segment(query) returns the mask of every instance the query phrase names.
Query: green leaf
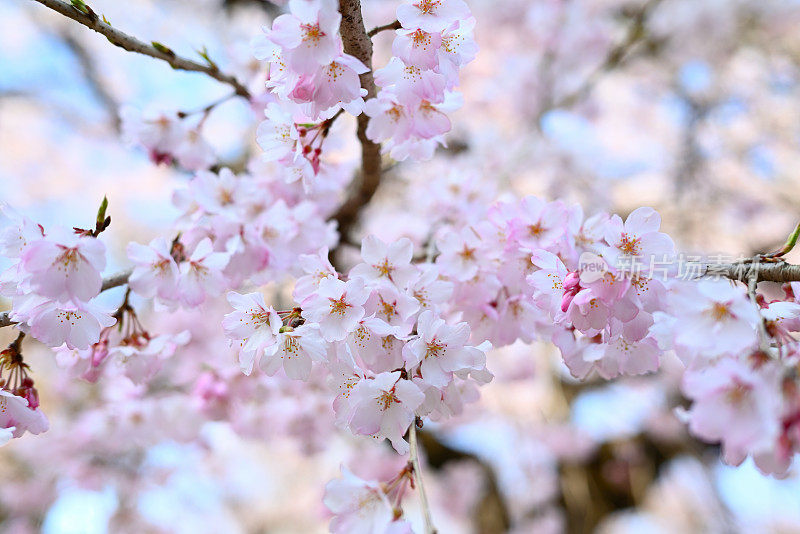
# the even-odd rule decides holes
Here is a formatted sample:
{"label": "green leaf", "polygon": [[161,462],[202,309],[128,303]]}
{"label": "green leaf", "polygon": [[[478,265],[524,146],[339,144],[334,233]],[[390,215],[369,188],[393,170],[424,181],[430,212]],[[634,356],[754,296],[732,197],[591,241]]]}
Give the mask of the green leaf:
{"label": "green leaf", "polygon": [[783,246],[778,252],[773,255],[777,256],[782,256],[786,254],[792,250],[795,246],[800,236],[800,224],[798,224],[790,236],[788,237],[786,242]]}
{"label": "green leaf", "polygon": [[73,7],[75,7],[75,8],[83,13],[88,15],[90,12],[88,7],[83,0],[70,0]]}
{"label": "green leaf", "polygon": [[205,60],[209,67],[215,70],[219,70],[217,64],[209,57],[208,52],[205,46],[201,50],[197,50],[198,55]]}
{"label": "green leaf", "polygon": [[175,56],[175,53],[168,47],[159,42],[155,41],[150,42],[154,48],[160,52],[167,55],[171,56]]}
{"label": "green leaf", "polygon": [[106,196],[104,196],[97,213],[96,222],[97,227],[100,228],[103,226],[106,219],[106,212],[108,205],[108,201]]}

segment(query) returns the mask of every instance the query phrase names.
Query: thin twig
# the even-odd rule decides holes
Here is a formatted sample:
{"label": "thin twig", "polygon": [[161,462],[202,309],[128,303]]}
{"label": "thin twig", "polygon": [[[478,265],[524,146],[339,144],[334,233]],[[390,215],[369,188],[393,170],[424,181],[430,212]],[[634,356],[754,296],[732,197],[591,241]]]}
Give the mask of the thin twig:
{"label": "thin twig", "polygon": [[59,34],[63,41],[73,54],[77,60],[81,68],[84,77],[92,92],[103,107],[108,115],[114,129],[119,132],[121,128],[121,120],[119,116],[119,104],[103,82],[95,61],[92,56],[73,34],[67,31],[64,31]]}
{"label": "thin twig", "polygon": [[402,28],[401,23],[397,20],[392,22],[384,25],[378,26],[370,30],[367,34],[370,38],[381,32],[391,30],[396,30]]}
{"label": "thin twig", "polygon": [[417,490],[419,494],[421,508],[422,508],[425,527],[425,534],[437,534],[433,524],[430,508],[424,486],[420,467],[416,428],[416,421],[411,424],[409,432],[410,458],[413,468],[413,474]]}
{"label": "thin twig", "polygon": [[245,86],[234,77],[221,72],[215,63],[202,64],[179,56],[169,48],[159,43],[148,44],[113,27],[99,18],[89,6],[84,6],[85,11],[81,10],[67,2],[60,0],[33,0],[105,36],[111,43],[128,51],[145,55],[164,61],[171,65],[174,69],[204,73],[221,82],[232,86],[235,90],[237,95],[250,99],[251,95]]}
{"label": "thin twig", "polygon": [[[126,284],[132,272],[131,268],[130,270],[123,271],[110,276],[104,279],[101,288],[101,292]],[[10,326],[17,323],[9,318],[9,312],[0,312],[0,328]]]}
{"label": "thin twig", "polygon": [[544,107],[539,114],[541,116],[547,111],[554,109],[571,107],[585,98],[591,91],[602,75],[619,67],[630,57],[632,49],[645,39],[647,21],[654,8],[663,0],[649,0],[631,16],[632,22],[621,42],[611,48],[602,62],[583,82],[577,89]]}

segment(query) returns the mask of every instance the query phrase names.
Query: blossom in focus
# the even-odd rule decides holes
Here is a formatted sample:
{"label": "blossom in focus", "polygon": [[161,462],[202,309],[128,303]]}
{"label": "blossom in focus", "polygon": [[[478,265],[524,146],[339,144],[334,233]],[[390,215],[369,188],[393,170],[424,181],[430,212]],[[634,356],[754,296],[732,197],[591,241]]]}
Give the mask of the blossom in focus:
{"label": "blossom in focus", "polygon": [[102,282],[101,273],[106,266],[105,247],[97,238],[85,237],[56,228],[43,238],[28,244],[21,257],[22,268],[30,275],[30,284],[33,290],[46,297],[63,300],[76,299],[86,302],[99,294]]}

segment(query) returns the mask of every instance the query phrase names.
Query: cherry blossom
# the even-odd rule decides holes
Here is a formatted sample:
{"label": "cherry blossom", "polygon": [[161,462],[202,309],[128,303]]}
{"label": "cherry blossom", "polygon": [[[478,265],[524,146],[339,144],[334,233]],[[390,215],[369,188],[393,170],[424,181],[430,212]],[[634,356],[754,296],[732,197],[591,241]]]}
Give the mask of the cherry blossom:
{"label": "cherry blossom", "polygon": [[353,388],[349,401],[351,407],[348,424],[354,433],[372,435],[388,439],[399,454],[407,454],[409,444],[402,438],[414,418],[414,411],[423,403],[424,395],[416,384],[407,380],[400,380],[400,371],[381,373],[372,378],[359,381]]}
{"label": "cherry blossom", "polygon": [[39,434],[48,430],[49,424],[44,414],[37,408],[30,407],[28,401],[3,389],[0,389],[0,428],[4,429],[4,438],[6,438],[6,433],[11,432],[13,437],[17,438],[27,431],[33,434]]}
{"label": "cherry blossom", "polygon": [[687,414],[690,431],[702,439],[722,442],[725,461],[737,465],[749,454],[758,454],[768,451],[773,445],[780,428],[781,397],[775,365],[767,364],[757,369],[750,368],[747,364],[731,358],[723,358],[704,369],[686,372],[683,383],[684,391],[694,402]]}
{"label": "cherry blossom", "polygon": [[100,291],[102,281],[100,273],[105,267],[105,247],[98,239],[67,233],[59,229],[54,229],[49,235],[28,245],[21,256],[21,263],[26,272],[30,273],[30,283],[33,289],[40,294],[55,299],[77,299],[86,301],[96,296]]}
{"label": "cherry blossom", "polygon": [[152,298],[156,296],[163,301],[177,300],[178,296],[178,283],[179,269],[170,251],[170,247],[164,238],[155,238],[146,246],[136,243],[130,243],[127,248],[128,257],[136,265],[129,279],[129,284],[132,290],[144,297]]}
{"label": "cherry blossom", "polygon": [[318,65],[326,65],[339,53],[338,28],[341,17],[336,8],[335,2],[328,0],[290,0],[289,5],[291,13],[279,16],[273,23],[272,29],[267,31],[267,37],[283,48],[285,57],[290,68],[301,73],[311,73]]}
{"label": "cherry blossom", "polygon": [[188,306],[195,306],[204,302],[208,293],[219,294],[225,286],[225,281],[222,271],[229,261],[228,253],[214,252],[210,239],[206,238],[197,244],[194,251],[187,261],[180,264],[180,277],[178,283],[178,287],[182,302]]}
{"label": "cherry blossom", "polygon": [[252,372],[253,365],[257,356],[278,342],[278,334],[282,325],[282,321],[275,310],[265,304],[263,297],[260,293],[252,293],[244,295],[231,291],[227,296],[229,303],[234,307],[235,311],[225,315],[222,324],[227,336],[234,340],[239,340],[241,344],[239,360],[243,372],[248,375]]}
{"label": "cherry blossom", "polygon": [[409,341],[404,350],[404,357],[408,366],[412,367],[419,364],[422,376],[426,383],[436,387],[444,387],[450,382],[453,372],[468,370],[475,370],[479,371],[485,368],[485,354],[478,348],[465,346],[470,336],[470,331],[468,323],[460,323],[454,326],[447,325],[443,319],[436,317],[432,311],[425,311],[419,316],[417,331],[419,336]]}
{"label": "cherry blossom", "polygon": [[99,340],[102,328],[113,326],[116,321],[106,310],[94,301],[60,303],[39,297],[31,296],[20,307],[15,309],[12,316],[16,320],[26,323],[30,328],[30,334],[50,347],[57,347],[64,343],[70,348],[86,349]]}
{"label": "cherry blossom", "polygon": [[326,486],[323,503],[336,515],[331,522],[330,529],[332,533],[362,533],[367,534],[387,532],[388,527],[394,519],[394,509],[382,489],[377,483],[361,479],[357,477],[343,466],[341,470],[342,476],[329,482]]}
{"label": "cherry blossom", "polygon": [[312,361],[322,361],[326,354],[326,347],[316,328],[306,325],[302,325],[296,328],[287,326],[281,328],[277,334],[275,343],[267,347],[260,361],[260,366],[268,376],[273,376],[281,364],[288,378],[299,380],[308,380],[312,367]]}
{"label": "cherry blossom", "polygon": [[303,309],[303,316],[319,325],[321,335],[327,341],[341,341],[351,332],[355,330],[365,311],[363,306],[369,296],[369,292],[365,289],[363,281],[359,278],[355,278],[346,282],[331,278],[321,280],[317,292],[307,299]]}
{"label": "cherry blossom", "polygon": [[689,362],[695,355],[709,358],[725,354],[738,354],[756,345],[756,326],[760,318],[757,310],[746,298],[744,289],[733,285],[725,281],[702,281],[691,285],[679,284],[672,288],[669,297],[672,307],[680,306],[681,311],[673,325],[677,353]]}
{"label": "cherry blossom", "polygon": [[397,10],[397,16],[403,28],[419,28],[429,32],[442,31],[456,21],[466,19],[469,15],[469,9],[466,3],[461,0],[420,0],[416,2],[402,3]]}
{"label": "cherry blossom", "polygon": [[350,277],[362,277],[365,281],[374,282],[382,279],[395,284],[400,288],[404,288],[417,276],[417,271],[411,264],[413,253],[413,245],[409,239],[405,238],[388,245],[374,236],[367,236],[362,244],[361,253],[364,263],[355,266],[350,272]]}

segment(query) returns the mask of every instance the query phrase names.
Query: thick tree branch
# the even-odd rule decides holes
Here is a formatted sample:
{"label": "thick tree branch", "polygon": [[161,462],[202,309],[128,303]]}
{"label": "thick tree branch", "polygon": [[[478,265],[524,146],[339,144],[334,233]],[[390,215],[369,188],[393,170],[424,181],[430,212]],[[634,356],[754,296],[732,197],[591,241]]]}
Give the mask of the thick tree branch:
{"label": "thick tree branch", "polygon": [[221,72],[217,66],[212,63],[206,64],[199,63],[176,55],[171,49],[157,43],[153,44],[147,44],[115,28],[101,20],[87,5],[84,11],[62,0],[33,0],[105,36],[111,43],[128,51],[145,55],[162,60],[171,65],[174,69],[204,73],[221,82],[232,86],[238,95],[249,99],[251,96],[248,90],[234,77]]}
{"label": "thick tree branch", "polygon": [[[358,124],[357,135],[362,147],[362,165],[361,170],[355,181],[355,188],[332,218],[337,221],[340,234],[345,237],[356,222],[361,209],[371,200],[381,181],[381,159],[380,146],[367,138],[366,133],[369,117],[363,113],[357,119]],[[342,16],[340,28],[345,53],[355,56],[370,69],[372,68],[372,43],[363,24],[360,0],[339,0],[339,10]],[[366,100],[377,95],[372,70],[360,75],[361,87],[367,90]]]}
{"label": "thick tree branch", "polygon": [[758,282],[774,282],[783,283],[800,281],[800,266],[787,263],[783,261],[771,262],[747,261],[723,264],[710,264],[703,266],[702,277],[724,277],[744,283],[748,283],[752,276]]}
{"label": "thick tree branch", "polygon": [[511,525],[510,515],[496,475],[492,466],[474,454],[453,448],[445,444],[434,433],[424,430],[417,432],[419,444],[425,451],[428,465],[435,470],[441,469],[450,462],[467,461],[477,462],[483,472],[485,485],[483,489],[483,493],[476,505],[472,516],[475,532],[482,534],[492,534],[507,531]]}
{"label": "thick tree branch", "polygon": [[[110,276],[104,279],[101,288],[101,292],[126,284],[132,272],[130,269]],[[10,326],[16,323],[9,318],[9,312],[2,312],[0,315],[0,328]]]}

